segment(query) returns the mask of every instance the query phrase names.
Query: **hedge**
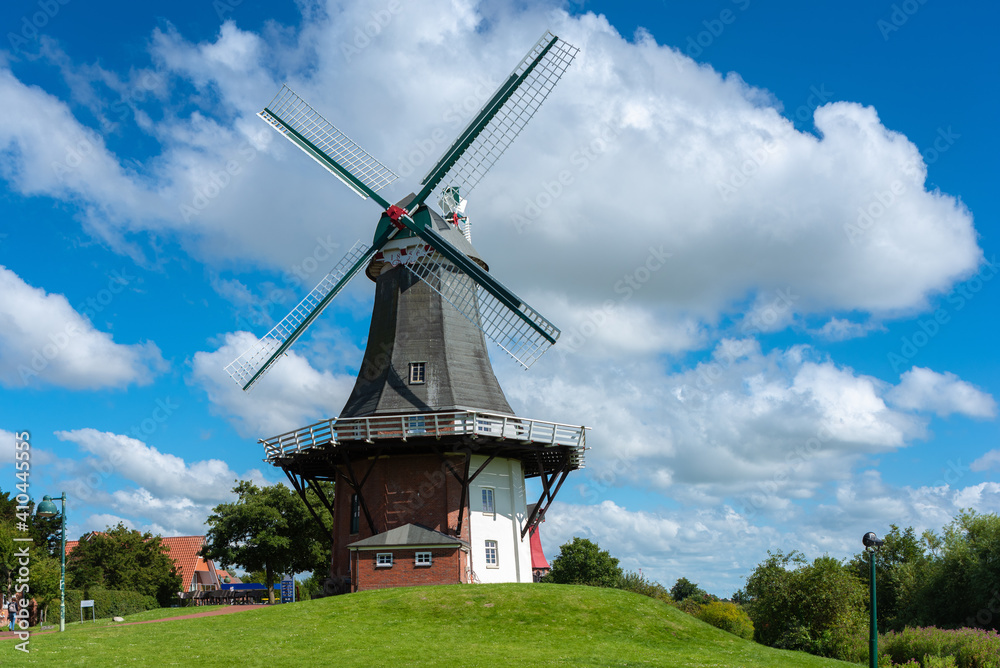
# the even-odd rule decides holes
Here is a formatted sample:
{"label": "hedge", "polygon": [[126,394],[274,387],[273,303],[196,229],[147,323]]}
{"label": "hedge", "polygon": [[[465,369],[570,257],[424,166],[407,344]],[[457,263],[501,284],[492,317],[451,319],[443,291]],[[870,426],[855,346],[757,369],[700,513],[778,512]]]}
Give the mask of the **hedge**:
{"label": "hedge", "polygon": [[[85,600],[94,600],[94,617],[99,618],[107,618],[132,614],[161,607],[155,597],[135,592],[97,589],[88,591],[67,589],[65,593],[66,615],[67,621],[79,620],[80,610],[80,601]],[[50,622],[54,618],[58,618],[59,606],[59,599],[49,603],[47,618]],[[84,609],[84,620],[91,618],[91,613],[89,609]]]}

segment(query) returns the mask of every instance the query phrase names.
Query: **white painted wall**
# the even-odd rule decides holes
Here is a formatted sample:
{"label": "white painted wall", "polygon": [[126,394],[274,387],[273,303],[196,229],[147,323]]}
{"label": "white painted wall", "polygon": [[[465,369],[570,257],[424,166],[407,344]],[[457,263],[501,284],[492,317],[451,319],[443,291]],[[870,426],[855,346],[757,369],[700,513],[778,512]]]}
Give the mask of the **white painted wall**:
{"label": "white painted wall", "polygon": [[[495,458],[477,477],[470,486],[469,512],[470,528],[471,560],[472,569],[479,582],[486,583],[513,582],[532,582],[530,542],[527,536],[521,541],[521,531],[527,519],[524,477],[520,460]],[[498,545],[498,568],[486,568],[486,540],[496,540]],[[493,488],[495,512],[492,516],[483,513],[482,488]],[[486,461],[487,456],[473,455],[471,459],[470,471],[474,471]]]}

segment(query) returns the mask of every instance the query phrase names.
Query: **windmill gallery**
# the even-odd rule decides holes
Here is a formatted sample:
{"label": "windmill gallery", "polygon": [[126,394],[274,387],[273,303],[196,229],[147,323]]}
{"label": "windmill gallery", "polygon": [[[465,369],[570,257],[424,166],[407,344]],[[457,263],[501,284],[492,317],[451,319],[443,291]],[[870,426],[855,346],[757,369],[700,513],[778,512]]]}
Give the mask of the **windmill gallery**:
{"label": "windmill gallery", "polygon": [[[537,526],[569,473],[583,467],[587,428],[515,416],[494,374],[486,349],[487,337],[527,368],[557,340],[560,330],[489,274],[489,265],[472,244],[465,199],[534,114],[576,56],[577,48],[546,32],[420,182],[420,191],[392,204],[377,193],[397,177],[285,86],[259,116],[360,196],[374,200],[382,209],[371,245],[359,242],[288,316],[226,368],[235,381],[248,391],[297,339],[350,280],[363,270],[376,287],[367,346],[354,387],[339,416],[263,440],[266,461],[282,470],[333,542],[327,591],[338,593],[404,585],[532,581],[532,542],[537,543]],[[538,478],[542,489],[537,501],[529,504],[525,479]],[[309,499],[319,499],[332,516],[332,526],[326,526]],[[333,499],[324,493],[320,482],[333,483]],[[424,203],[436,194],[440,214]]]}

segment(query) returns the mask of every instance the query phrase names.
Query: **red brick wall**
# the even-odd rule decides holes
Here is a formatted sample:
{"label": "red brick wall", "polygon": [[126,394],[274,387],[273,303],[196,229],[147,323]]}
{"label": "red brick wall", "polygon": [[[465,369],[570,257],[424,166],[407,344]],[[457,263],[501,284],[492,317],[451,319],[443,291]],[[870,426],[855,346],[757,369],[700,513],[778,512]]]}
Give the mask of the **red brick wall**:
{"label": "red brick wall", "polygon": [[[378,534],[411,523],[422,525],[449,535],[455,535],[461,494],[461,485],[447,469],[439,455],[394,455],[379,459],[365,483],[362,492]],[[341,478],[336,481],[331,576],[348,576],[351,568],[348,544],[373,536],[362,508],[358,534],[349,534],[352,489]],[[354,461],[354,474],[360,481],[373,463],[370,459]],[[469,541],[468,509],[469,499],[466,497],[460,538]],[[448,455],[447,459],[461,476],[464,465],[464,457]]]}
{"label": "red brick wall", "polygon": [[[354,577],[355,591],[406,586],[453,584],[465,582],[465,561],[466,553],[459,548],[438,548],[434,549],[388,548],[376,550],[355,551]],[[432,554],[431,566],[415,566],[415,556],[416,551],[425,552],[429,550]],[[394,564],[390,567],[377,567],[377,553],[392,552]]]}

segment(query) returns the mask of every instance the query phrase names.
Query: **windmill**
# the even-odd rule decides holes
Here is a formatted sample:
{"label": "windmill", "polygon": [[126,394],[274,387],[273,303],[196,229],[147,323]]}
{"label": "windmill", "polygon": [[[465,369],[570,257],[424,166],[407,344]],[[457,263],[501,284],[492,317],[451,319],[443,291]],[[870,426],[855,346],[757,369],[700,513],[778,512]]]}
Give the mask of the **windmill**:
{"label": "windmill", "polygon": [[[397,177],[284,85],[259,116],[363,198],[374,200],[382,209],[371,245],[358,242],[334,268],[283,320],[226,368],[232,378],[249,391],[361,269],[377,286],[366,353],[353,391],[340,416],[262,441],[269,463],[282,468],[316,518],[333,537],[332,580],[339,591],[399,583],[401,569],[411,573],[404,583],[492,581],[531,581],[529,530],[537,524],[570,471],[583,467],[586,428],[516,417],[490,367],[484,339],[490,339],[527,368],[558,339],[559,329],[488,273],[489,266],[472,245],[465,210],[466,197],[534,115],[579,50],[547,31],[422,179],[419,190],[392,204],[377,193]],[[333,517],[333,527],[326,527],[305,493],[310,486]],[[543,492],[529,513],[524,478],[539,477]],[[334,482],[334,500],[325,495],[319,481]],[[425,204],[436,192],[443,216]],[[408,564],[393,571],[393,554]]]}

